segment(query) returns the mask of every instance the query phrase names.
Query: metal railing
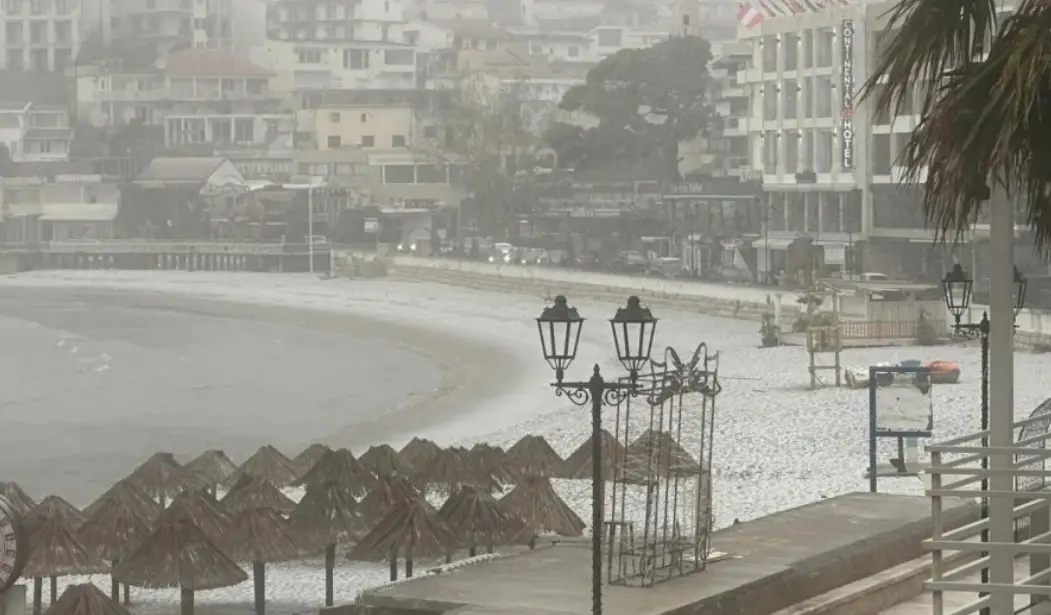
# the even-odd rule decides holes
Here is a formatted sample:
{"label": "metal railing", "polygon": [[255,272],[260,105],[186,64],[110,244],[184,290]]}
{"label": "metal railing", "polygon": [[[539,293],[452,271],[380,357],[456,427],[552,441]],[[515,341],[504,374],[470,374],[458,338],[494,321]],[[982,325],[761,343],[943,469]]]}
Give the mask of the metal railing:
{"label": "metal railing", "polygon": [[[923,544],[932,554],[931,580],[924,585],[932,592],[933,615],[967,615],[990,609],[991,597],[1009,593],[1017,603],[1018,597],[1028,595],[1030,612],[1051,612],[1051,500],[1051,492],[1047,488],[1051,472],[1045,463],[1051,456],[1045,445],[1051,436],[1047,429],[1048,415],[1043,413],[1015,422],[1014,428],[1021,436],[1011,447],[982,446],[982,440],[989,432],[978,432],[927,446],[930,458],[928,495],[932,505],[932,537]],[[943,514],[947,500],[967,500],[976,498],[987,500],[1008,499],[1012,501],[1013,541],[1008,543],[988,541],[988,532],[992,524],[988,517],[946,532]],[[1015,558],[1011,583],[981,582],[978,578],[990,565],[990,553],[1009,554]],[[1006,475],[1012,477],[1013,489],[1007,492],[983,488],[983,478]],[[1011,455],[1010,467],[1006,469],[981,469],[982,459],[1005,455]],[[974,599],[953,610],[946,610],[946,593],[974,594]],[[977,559],[965,558],[962,564],[949,566],[951,556],[957,553],[974,554]],[[1018,565],[1028,563],[1028,574],[1020,573]]]}

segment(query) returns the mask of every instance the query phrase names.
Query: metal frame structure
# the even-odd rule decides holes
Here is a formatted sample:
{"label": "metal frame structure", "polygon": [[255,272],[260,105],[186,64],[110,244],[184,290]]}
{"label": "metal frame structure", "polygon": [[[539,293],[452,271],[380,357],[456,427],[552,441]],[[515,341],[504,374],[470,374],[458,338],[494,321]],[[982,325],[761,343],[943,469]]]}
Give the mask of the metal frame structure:
{"label": "metal frame structure", "polygon": [[[982,445],[988,431],[974,433],[926,447],[931,457],[928,494],[932,505],[932,537],[923,544],[932,554],[931,580],[924,585],[933,595],[933,615],[965,615],[990,610],[996,614],[1025,613],[1041,614],[1051,612],[1051,512],[1051,493],[1045,488],[1051,472],[1044,464],[1051,454],[1046,446],[1051,437],[1050,401],[1043,404],[1029,417],[1013,424],[1020,437],[1010,447]],[[982,540],[993,524],[1004,520],[991,515],[947,532],[943,514],[946,501],[979,498],[1009,509],[1013,539],[999,541],[994,531],[992,541]],[[972,579],[994,565],[993,557],[1010,558],[1012,566],[1011,578]],[[975,594],[976,599],[955,610],[945,610],[946,592]],[[1016,572],[1019,558],[1028,558],[1029,574],[1021,579]],[[1024,595],[1030,596],[1029,605],[1005,609],[996,605],[1011,604]],[[985,459],[1008,458],[1007,467],[998,467],[996,463],[982,464]],[[949,561],[956,554],[970,555],[962,563]],[[1013,488],[1005,490],[995,488],[1009,479]]]}
{"label": "metal frame structure", "polygon": [[[703,570],[709,560],[712,525],[711,461],[713,448],[715,401],[721,389],[718,379],[718,354],[711,354],[703,342],[695,350],[691,358],[684,362],[673,348],[666,348],[663,361],[651,360],[649,373],[639,376],[638,384],[642,391],[635,405],[629,396],[616,409],[614,437],[626,445],[649,433],[658,436],[645,442],[645,451],[623,449],[614,461],[610,517],[607,523],[607,579],[611,584],[645,587]],[[701,431],[695,450],[674,449],[681,442],[684,419]],[[683,402],[700,397],[700,408],[689,407]],[[642,516],[629,509],[629,503],[638,505],[641,500]],[[632,424],[643,426],[641,434],[632,434]],[[692,460],[683,459],[682,451],[688,452]]]}

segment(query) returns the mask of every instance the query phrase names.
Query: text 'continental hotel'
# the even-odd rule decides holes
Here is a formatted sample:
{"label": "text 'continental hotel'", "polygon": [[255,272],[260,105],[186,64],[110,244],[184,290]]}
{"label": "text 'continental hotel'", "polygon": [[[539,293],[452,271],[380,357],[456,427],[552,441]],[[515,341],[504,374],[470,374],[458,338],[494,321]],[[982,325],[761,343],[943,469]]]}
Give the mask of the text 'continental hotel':
{"label": "text 'continental hotel'", "polygon": [[[737,125],[746,124],[750,143],[750,166],[762,179],[767,221],[763,239],[757,242],[758,261],[776,272],[790,243],[803,236],[834,250],[845,252],[843,258],[863,270],[939,275],[951,250],[933,245],[933,233],[925,229],[919,187],[899,184],[903,172],[896,162],[918,120],[918,113],[925,93],[923,83],[909,90],[897,117],[873,113],[874,105],[858,97],[890,35],[885,31],[890,3],[815,5],[809,2],[810,10],[770,12],[739,28],[738,37],[751,47],[751,63],[742,80],[749,95],[749,112]],[[979,222],[972,235],[980,258],[989,228]]]}

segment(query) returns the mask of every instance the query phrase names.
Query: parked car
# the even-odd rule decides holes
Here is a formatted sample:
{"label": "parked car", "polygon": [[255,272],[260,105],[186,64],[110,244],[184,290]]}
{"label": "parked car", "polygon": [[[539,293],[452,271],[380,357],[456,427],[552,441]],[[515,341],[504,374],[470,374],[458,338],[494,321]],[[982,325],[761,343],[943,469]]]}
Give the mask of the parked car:
{"label": "parked car", "polygon": [[537,248],[525,248],[516,250],[515,256],[518,263],[522,265],[544,265],[548,264],[549,260],[548,254],[546,250]]}
{"label": "parked car", "polygon": [[649,261],[648,266],[645,272],[646,276],[679,277],[690,274],[689,268],[680,258],[668,257],[661,257]]}
{"label": "parked car", "polygon": [[619,273],[638,274],[645,273],[649,265],[649,261],[644,255],[637,251],[623,251],[617,255],[612,264],[612,269]]}

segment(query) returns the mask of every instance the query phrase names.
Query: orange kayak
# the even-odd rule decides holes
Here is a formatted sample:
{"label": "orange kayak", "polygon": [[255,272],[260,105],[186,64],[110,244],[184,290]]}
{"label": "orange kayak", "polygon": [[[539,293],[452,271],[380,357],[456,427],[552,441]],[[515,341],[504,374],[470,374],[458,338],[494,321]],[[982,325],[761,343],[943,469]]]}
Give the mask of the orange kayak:
{"label": "orange kayak", "polygon": [[959,381],[961,370],[959,364],[951,361],[932,360],[923,362],[923,365],[931,370],[931,382],[942,384],[953,384]]}

